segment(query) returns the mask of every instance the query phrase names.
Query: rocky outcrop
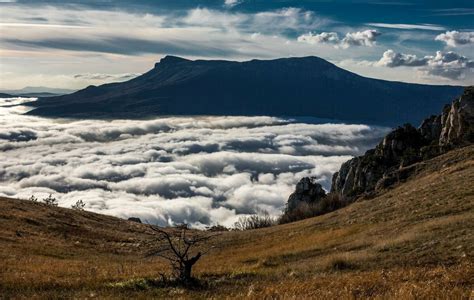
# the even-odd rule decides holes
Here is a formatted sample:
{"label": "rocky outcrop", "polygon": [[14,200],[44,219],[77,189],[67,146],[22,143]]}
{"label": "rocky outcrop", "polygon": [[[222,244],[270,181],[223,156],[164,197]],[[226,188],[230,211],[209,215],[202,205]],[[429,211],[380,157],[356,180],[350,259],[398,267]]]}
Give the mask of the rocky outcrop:
{"label": "rocky outcrop", "polygon": [[387,171],[400,166],[405,166],[421,160],[421,155],[419,150],[424,146],[428,145],[430,141],[426,140],[418,130],[409,124],[407,124],[396,129],[387,135],[379,145],[374,149],[367,151],[365,155],[351,159],[342,165],[339,172],[334,173],[331,191],[339,194],[345,198],[349,198],[372,191],[376,188],[378,181],[382,178]]}
{"label": "rocky outcrop", "polygon": [[438,139],[441,133],[441,116],[439,115],[432,115],[432,116],[424,120],[420,126],[419,129],[420,134],[427,140],[433,141],[434,140]]}
{"label": "rocky outcrop", "polygon": [[351,199],[389,186],[397,182],[405,180],[416,169],[410,166],[417,162],[428,159],[454,148],[474,143],[474,87],[467,87],[462,96],[454,101],[451,105],[447,105],[440,116],[432,116],[424,121],[418,129],[408,124],[398,128],[388,134],[376,148],[368,151],[362,156],[354,158],[343,164],[338,172],[334,174],[330,193],[335,193],[346,199]]}
{"label": "rocky outcrop", "polygon": [[316,177],[305,177],[297,183],[295,192],[291,194],[288,201],[286,211],[290,212],[294,210],[299,207],[302,203],[311,204],[316,203],[326,196],[326,193],[320,184],[316,182]]}
{"label": "rocky outcrop", "polygon": [[466,89],[460,98],[454,101],[452,105],[445,108],[441,117],[441,127],[442,127],[439,138],[439,147],[453,147],[465,145],[474,142],[474,86],[466,88]]}
{"label": "rocky outcrop", "polygon": [[130,217],[129,216],[128,221],[139,223],[142,223],[141,219],[137,217]]}

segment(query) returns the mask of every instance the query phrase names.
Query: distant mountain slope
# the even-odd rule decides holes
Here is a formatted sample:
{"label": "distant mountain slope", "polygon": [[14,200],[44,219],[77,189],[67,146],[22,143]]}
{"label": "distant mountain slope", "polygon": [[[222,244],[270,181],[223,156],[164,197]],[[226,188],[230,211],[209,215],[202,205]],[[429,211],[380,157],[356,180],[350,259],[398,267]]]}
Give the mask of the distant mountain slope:
{"label": "distant mountain slope", "polygon": [[58,96],[61,94],[57,94],[45,92],[42,92],[38,93],[34,93],[18,94],[15,96],[28,97],[51,97]]}
{"label": "distant mountain slope", "polygon": [[15,96],[5,93],[0,93],[0,98],[8,98],[15,97]]}
{"label": "distant mountain slope", "polygon": [[38,95],[33,97],[44,97],[42,96],[48,97],[54,95],[61,95],[73,93],[76,90],[57,88],[41,87],[32,87],[28,86],[21,89],[13,90],[0,90],[0,93],[5,93],[13,95],[19,95],[23,96],[32,95]]}
{"label": "distant mountain slope", "polygon": [[289,58],[262,61],[254,60],[245,62],[196,60],[192,61],[177,57],[167,56],[155,65],[154,69],[138,77],[126,82],[92,86],[69,95],[40,99],[29,114],[47,116],[70,117],[143,117],[153,115],[263,115],[286,116],[308,116],[362,122],[368,122],[392,125],[407,122],[419,123],[425,116],[439,111],[445,101],[462,92],[462,88],[450,86],[433,86],[395,82],[366,78],[342,69],[320,58],[315,57]]}

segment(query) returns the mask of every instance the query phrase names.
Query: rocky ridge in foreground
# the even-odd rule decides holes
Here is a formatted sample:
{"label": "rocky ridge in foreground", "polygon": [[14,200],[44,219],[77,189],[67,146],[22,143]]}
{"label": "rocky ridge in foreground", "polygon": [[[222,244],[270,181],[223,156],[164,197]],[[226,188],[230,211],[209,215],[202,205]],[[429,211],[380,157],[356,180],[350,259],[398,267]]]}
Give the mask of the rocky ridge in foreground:
{"label": "rocky ridge in foreground", "polygon": [[[451,150],[474,143],[474,85],[466,88],[463,94],[449,105],[445,106],[441,114],[432,116],[424,120],[418,129],[408,123],[392,131],[373,149],[369,150],[362,156],[356,157],[344,163],[339,170],[333,177],[331,191],[328,195],[337,196],[342,201],[348,203],[362,196],[371,194],[405,180],[417,170],[417,163],[422,162]],[[327,197],[326,193],[312,193],[312,191],[322,190],[321,184],[317,183],[315,178],[303,178],[298,184],[296,190],[290,197],[288,201],[286,213],[293,211],[301,204],[316,204]]]}

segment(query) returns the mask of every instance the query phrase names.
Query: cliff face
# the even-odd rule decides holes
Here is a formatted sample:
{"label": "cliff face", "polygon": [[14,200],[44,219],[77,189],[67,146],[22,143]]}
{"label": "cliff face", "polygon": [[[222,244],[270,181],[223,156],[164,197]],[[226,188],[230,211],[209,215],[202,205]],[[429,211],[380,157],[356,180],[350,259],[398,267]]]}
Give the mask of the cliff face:
{"label": "cliff face", "polygon": [[474,142],[474,86],[466,88],[466,89],[463,95],[450,106],[446,106],[441,117],[440,123],[442,127],[439,138],[439,146],[444,147],[461,146]]}
{"label": "cliff face", "polygon": [[474,143],[474,87],[467,87],[462,96],[455,100],[451,105],[447,105],[440,116],[432,116],[424,121],[418,129],[408,124],[398,128],[387,135],[384,139],[375,149],[367,151],[365,155],[354,158],[343,164],[338,172],[334,174],[331,191],[346,199],[350,199],[386,187],[407,177],[413,169],[408,167],[414,163],[433,157],[451,149]]}
{"label": "cliff face", "polygon": [[334,173],[331,192],[334,192],[345,198],[357,196],[359,194],[372,191],[376,188],[377,184],[387,171],[402,166],[406,166],[421,160],[422,156],[420,150],[423,147],[429,145],[430,141],[423,137],[419,130],[408,124],[396,129],[387,135],[379,145],[374,149],[367,151],[365,155],[351,159],[342,165],[339,172]]}

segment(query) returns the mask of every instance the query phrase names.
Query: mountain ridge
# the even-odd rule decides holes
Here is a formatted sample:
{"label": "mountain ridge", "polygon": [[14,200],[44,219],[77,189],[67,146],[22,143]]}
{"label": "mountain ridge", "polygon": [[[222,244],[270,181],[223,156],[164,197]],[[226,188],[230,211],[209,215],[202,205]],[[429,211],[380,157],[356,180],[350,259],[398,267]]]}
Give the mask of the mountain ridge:
{"label": "mountain ridge", "polygon": [[452,98],[461,91],[461,87],[451,86],[436,86],[387,81],[367,78],[345,70],[321,58],[313,56],[264,60],[236,61],[214,60],[190,60],[175,56],[166,56],[156,63],[153,69],[129,81],[89,87],[71,94],[57,97],[41,98],[30,104],[36,108],[27,114],[54,117],[94,118],[98,117],[121,118],[135,118],[165,115],[242,115],[307,116],[355,122],[377,123],[391,125],[407,122],[421,122],[424,116],[439,111],[443,103],[441,99]]}
{"label": "mountain ridge", "polygon": [[408,123],[398,127],[387,134],[375,148],[367,150],[365,154],[351,159],[343,163],[338,171],[333,174],[330,193],[326,194],[316,177],[304,177],[297,184],[295,190],[289,197],[283,218],[284,222],[289,222],[306,217],[327,213],[341,208],[363,198],[371,198],[398,184],[402,183],[418,173],[423,164],[430,159],[455,149],[468,146],[474,144],[474,85],[465,89],[463,93],[450,104],[446,104],[440,115],[433,115],[425,119],[417,129]]}

